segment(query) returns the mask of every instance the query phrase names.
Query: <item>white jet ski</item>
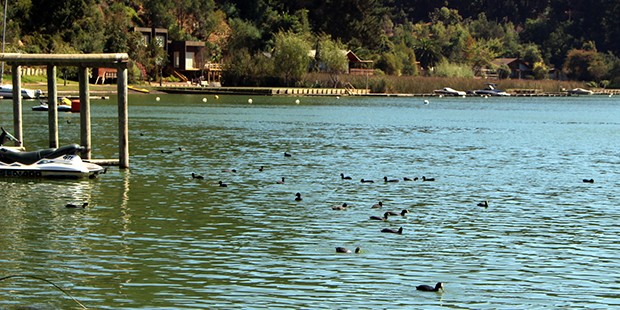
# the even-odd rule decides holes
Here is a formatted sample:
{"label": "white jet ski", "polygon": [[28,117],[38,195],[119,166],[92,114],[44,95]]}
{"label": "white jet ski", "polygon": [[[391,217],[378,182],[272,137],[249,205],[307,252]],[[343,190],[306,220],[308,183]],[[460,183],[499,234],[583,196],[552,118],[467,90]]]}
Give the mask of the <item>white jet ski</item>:
{"label": "white jet ski", "polygon": [[0,177],[19,178],[33,178],[40,177],[63,178],[82,178],[86,177],[93,178],[100,174],[105,172],[104,168],[98,165],[91,163],[83,162],[78,154],[85,149],[77,144],[67,145],[56,149],[52,148],[28,152],[24,152],[3,146],[7,140],[19,141],[1,127],[2,131],[0,134]]}

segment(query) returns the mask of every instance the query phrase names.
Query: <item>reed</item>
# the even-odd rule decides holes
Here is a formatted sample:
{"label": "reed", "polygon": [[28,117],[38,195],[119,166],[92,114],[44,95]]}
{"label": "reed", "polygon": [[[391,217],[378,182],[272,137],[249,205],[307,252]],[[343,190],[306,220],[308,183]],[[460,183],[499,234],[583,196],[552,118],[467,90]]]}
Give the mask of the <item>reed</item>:
{"label": "reed", "polygon": [[[338,87],[343,87],[347,82],[359,89],[369,88],[371,92],[380,93],[431,94],[433,90],[448,87],[465,91],[484,88],[486,83],[497,83],[499,88],[506,90],[517,90],[522,89],[535,90],[545,93],[553,93],[562,91],[564,89],[570,89],[578,87],[585,87],[585,83],[577,81],[539,80],[523,79],[509,79],[501,80],[474,78],[458,77],[436,77],[414,76],[400,76],[378,75],[367,76],[355,75],[340,75],[338,78],[340,82]],[[330,79],[329,75],[318,73],[309,73],[304,80],[308,81],[312,81],[312,86],[318,85],[321,87],[334,87],[333,83]],[[308,82],[304,85],[310,86]]]}

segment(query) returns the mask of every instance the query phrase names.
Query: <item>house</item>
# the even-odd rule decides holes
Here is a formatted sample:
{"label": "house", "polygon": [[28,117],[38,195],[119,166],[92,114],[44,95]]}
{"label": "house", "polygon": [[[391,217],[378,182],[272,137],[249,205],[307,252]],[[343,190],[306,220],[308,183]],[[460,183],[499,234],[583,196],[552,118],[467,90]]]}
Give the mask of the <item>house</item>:
{"label": "house", "polygon": [[140,32],[142,36],[142,42],[145,47],[154,39],[155,39],[159,46],[163,48],[167,51],[168,49],[168,33],[167,29],[162,28],[134,27],[134,32]]}
{"label": "house", "polygon": [[518,58],[497,58],[491,62],[491,68],[487,69],[487,76],[490,77],[494,75],[497,77],[497,69],[505,65],[509,67],[511,71],[509,78],[520,79],[528,75],[532,75],[532,69],[524,62]]}
{"label": "house", "polygon": [[205,57],[206,51],[205,42],[201,41],[172,41],[169,45],[168,55],[175,76],[183,79],[181,76],[192,79],[201,79],[206,64]]}
{"label": "house", "polygon": [[[350,50],[346,51],[345,50],[341,50],[342,55],[347,58],[348,62],[348,66],[347,73],[353,75],[373,75],[374,71],[373,64],[374,62],[371,60],[363,60],[358,57],[354,52]],[[311,58],[316,58],[317,50],[310,50],[307,55]],[[323,71],[326,69],[324,63],[319,63],[317,64],[319,71]]]}
{"label": "house", "polygon": [[349,62],[349,74],[354,75],[373,75],[374,71],[373,64],[375,63],[371,60],[363,60],[358,57],[353,51],[350,50],[346,52],[346,56]]}
{"label": "house", "polygon": [[117,78],[117,69],[115,68],[93,68],[93,74],[91,80],[94,79],[94,84],[99,84],[97,83],[101,82],[101,84],[105,84],[106,80],[111,83],[111,82],[115,82]]}

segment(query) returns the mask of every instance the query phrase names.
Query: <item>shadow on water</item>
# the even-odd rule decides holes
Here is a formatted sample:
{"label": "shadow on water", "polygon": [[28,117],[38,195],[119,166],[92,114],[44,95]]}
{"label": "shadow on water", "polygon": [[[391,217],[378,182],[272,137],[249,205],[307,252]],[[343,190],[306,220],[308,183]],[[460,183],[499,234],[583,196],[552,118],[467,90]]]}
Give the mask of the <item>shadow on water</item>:
{"label": "shadow on water", "polygon": [[[72,181],[50,180],[0,181],[5,208],[0,209],[0,257],[5,273],[42,276],[64,288],[89,308],[340,308],[344,300],[350,308],[449,307],[469,308],[614,307],[620,302],[611,292],[619,286],[610,276],[620,267],[615,257],[618,247],[618,200],[611,189],[620,185],[612,173],[620,160],[613,146],[618,139],[620,108],[607,98],[509,98],[505,99],[451,98],[433,99],[427,106],[418,98],[300,98],[255,98],[249,105],[245,96],[208,97],[200,96],[147,95],[130,97],[130,170],[114,169],[94,180]],[[30,304],[56,308],[76,306],[44,283],[18,279],[0,283],[2,305]],[[114,98],[93,103],[93,157],[112,158],[118,155],[116,109]],[[24,134],[29,150],[46,145],[47,115],[24,111]],[[60,124],[61,144],[79,141],[78,115],[62,115]],[[417,292],[414,286],[442,281],[446,288],[444,293]],[[407,216],[392,216],[386,221],[371,221],[368,216],[409,209]],[[11,108],[2,102],[0,124],[11,124]],[[361,247],[361,254],[335,254],[336,246]],[[89,201],[87,209],[65,209],[66,202]],[[436,177],[436,182],[404,181],[404,177]],[[404,227],[403,235],[381,233],[382,229]],[[346,210],[331,210],[333,205],[349,204]],[[401,180],[396,183],[383,182],[384,176]],[[385,204],[380,210],[370,208],[380,200]],[[294,201],[296,191],[302,193],[303,201]],[[352,180],[341,180],[340,173],[352,176]],[[595,178],[595,183],[582,183],[583,178]],[[476,204],[488,199],[488,209]],[[192,178],[192,173],[203,175],[203,179]],[[362,178],[376,181],[361,184]]]}

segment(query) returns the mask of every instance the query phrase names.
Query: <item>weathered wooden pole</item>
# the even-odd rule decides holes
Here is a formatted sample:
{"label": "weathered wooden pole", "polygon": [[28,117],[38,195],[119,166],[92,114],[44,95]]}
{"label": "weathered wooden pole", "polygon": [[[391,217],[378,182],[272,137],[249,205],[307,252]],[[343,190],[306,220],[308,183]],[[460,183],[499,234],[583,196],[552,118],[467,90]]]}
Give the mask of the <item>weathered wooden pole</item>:
{"label": "weathered wooden pole", "polygon": [[49,137],[49,148],[58,148],[59,144],[58,123],[58,112],[57,105],[58,105],[57,96],[56,66],[52,65],[47,65],[47,76],[48,98],[48,115]]}
{"label": "weathered wooden pole", "polygon": [[13,101],[13,109],[14,131],[14,136],[20,141],[15,143],[16,146],[23,146],[23,132],[22,109],[21,82],[21,66],[17,65],[12,65]]}
{"label": "weathered wooden pole", "polygon": [[80,132],[81,144],[85,149],[81,154],[82,158],[87,159],[91,159],[91,153],[92,149],[91,140],[91,125],[90,106],[90,102],[88,78],[88,68],[83,66],[78,66],[79,88],[80,112]]}
{"label": "weathered wooden pole", "polygon": [[128,80],[127,63],[122,63],[117,66],[117,83],[118,105],[119,136],[119,168],[129,168],[129,147],[128,124],[128,93],[127,88]]}
{"label": "weathered wooden pole", "polygon": [[[56,66],[73,66],[78,67],[80,102],[80,130],[81,144],[87,149],[81,154],[84,159],[91,159],[92,146],[91,135],[90,102],[88,78],[88,67],[108,67],[113,66],[117,67],[119,102],[119,165],[123,168],[128,168],[129,164],[127,83],[127,62],[129,58],[126,53],[106,54],[36,54],[0,53],[0,62],[5,62],[13,67],[13,98],[14,136],[20,140],[15,146],[23,146],[23,133],[21,83],[21,65],[48,66],[48,93],[50,108],[49,118],[50,130],[50,146],[58,145],[58,128],[56,70]],[[56,107],[51,106],[55,103]]]}

